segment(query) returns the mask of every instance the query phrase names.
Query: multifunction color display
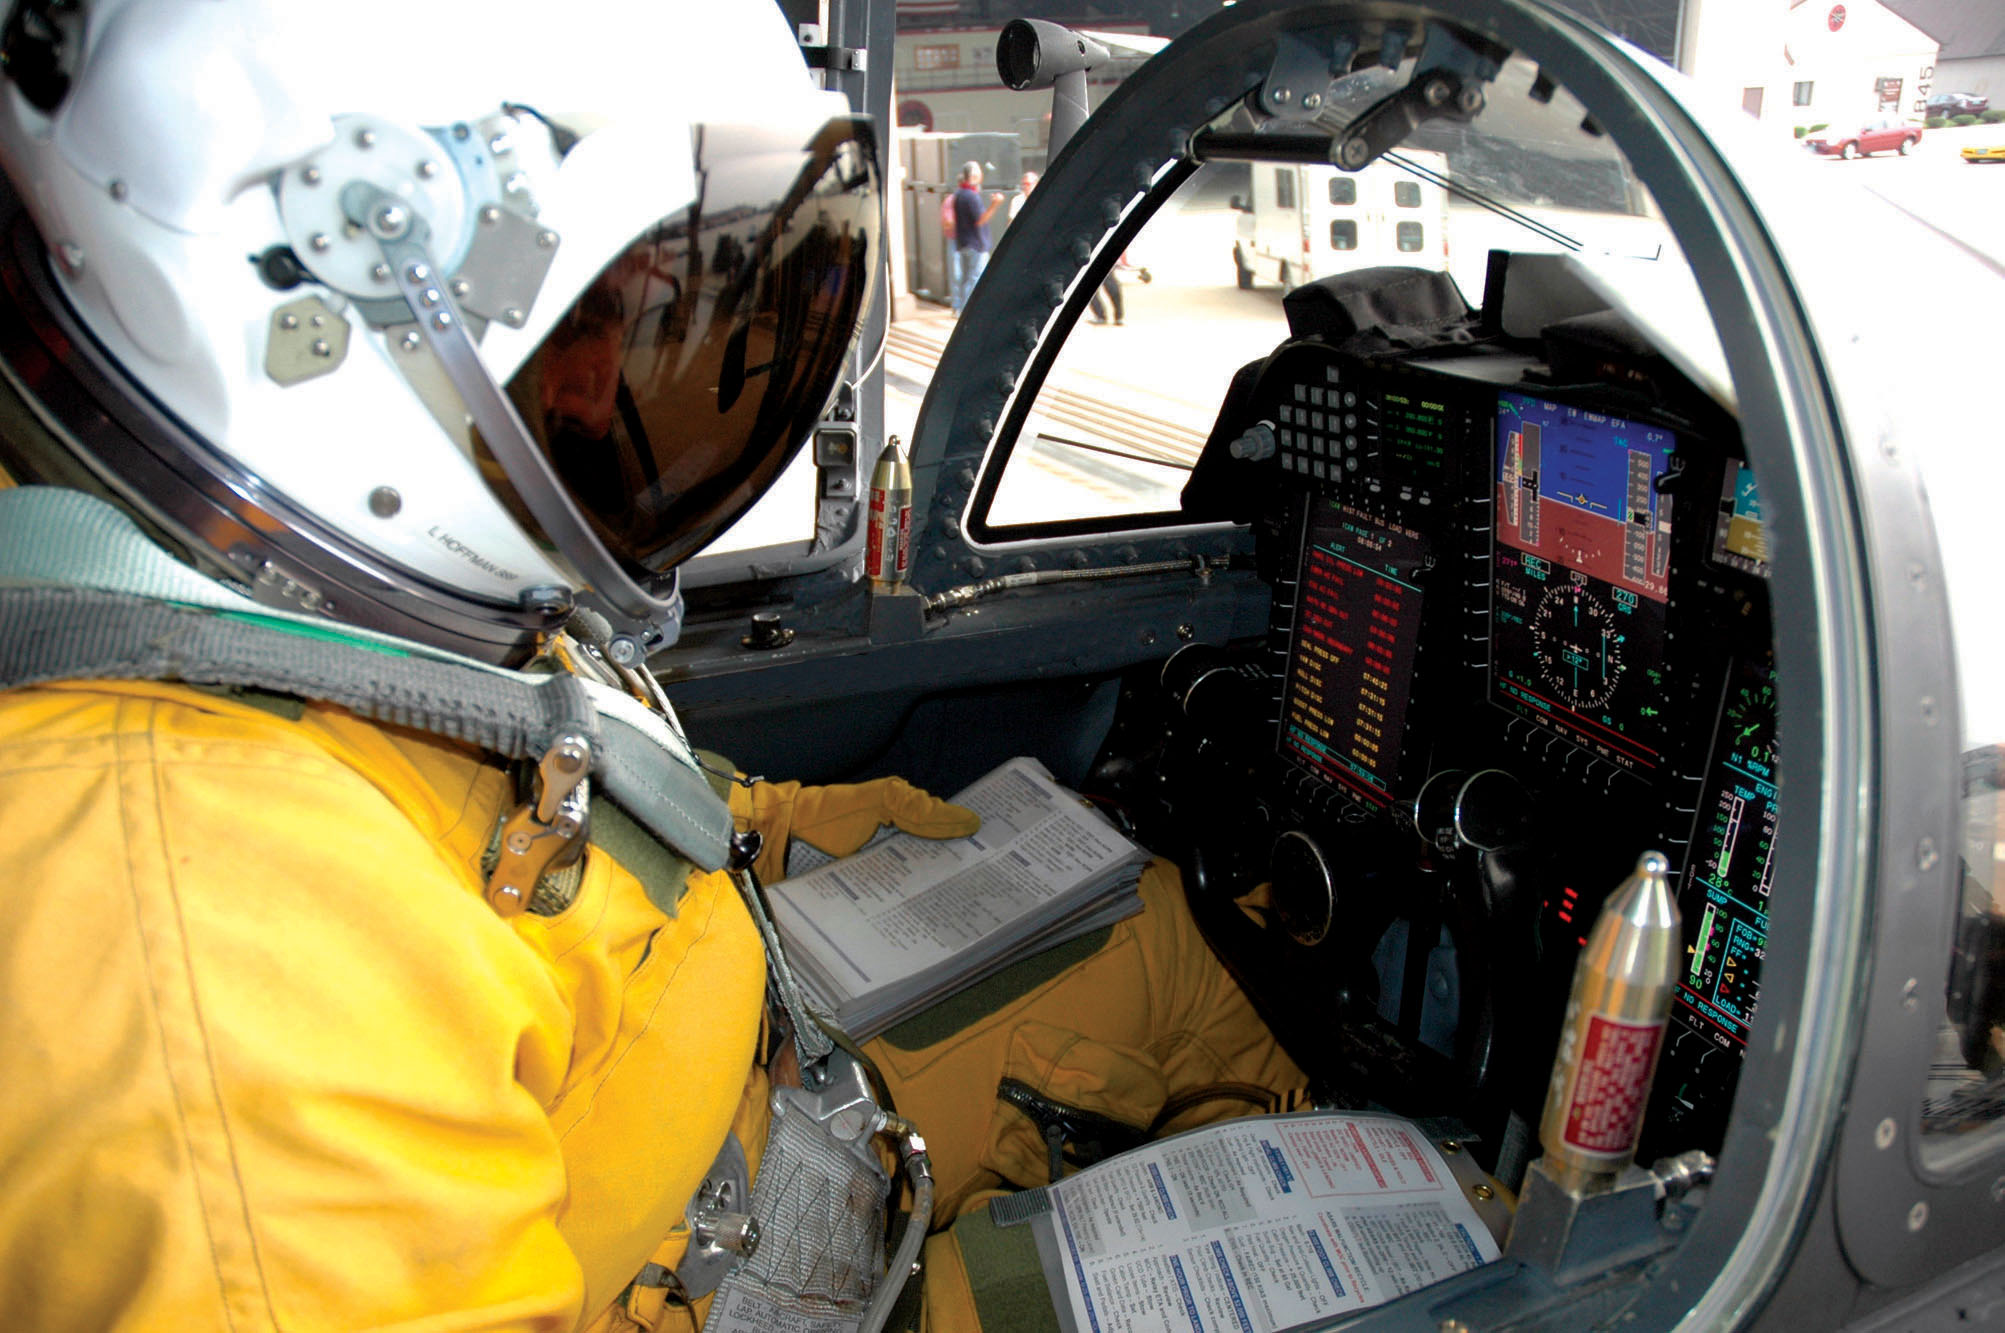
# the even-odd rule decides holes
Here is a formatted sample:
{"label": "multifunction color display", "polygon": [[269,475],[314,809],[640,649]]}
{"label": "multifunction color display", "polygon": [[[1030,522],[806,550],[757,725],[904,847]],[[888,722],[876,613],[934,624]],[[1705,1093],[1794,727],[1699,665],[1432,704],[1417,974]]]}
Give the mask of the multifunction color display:
{"label": "multifunction color display", "polygon": [[1335,501],[1311,500],[1303,537],[1297,600],[1278,741],[1279,753],[1353,797],[1377,805],[1389,804],[1400,760],[1418,644],[1422,599],[1419,577],[1427,558],[1421,535]]}
{"label": "multifunction color display", "polygon": [[1666,728],[1663,659],[1672,527],[1670,500],[1657,488],[1676,442],[1669,431],[1508,391],[1498,397],[1492,585],[1493,647],[1491,700],[1625,769],[1654,769],[1661,761]]}

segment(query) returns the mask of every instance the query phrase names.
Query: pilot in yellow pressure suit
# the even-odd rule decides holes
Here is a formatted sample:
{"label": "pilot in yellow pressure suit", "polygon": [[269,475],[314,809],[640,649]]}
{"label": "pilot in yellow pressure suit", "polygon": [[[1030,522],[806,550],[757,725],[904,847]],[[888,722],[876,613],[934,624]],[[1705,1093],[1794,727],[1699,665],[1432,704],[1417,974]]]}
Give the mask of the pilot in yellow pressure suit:
{"label": "pilot in yellow pressure suit", "polygon": [[[1039,956],[852,1054],[833,1049],[770,963],[743,863],[771,875],[790,836],[841,854],[890,822],[927,836],[967,833],[974,817],[894,780],[827,789],[706,779],[640,661],[677,631],[676,566],[755,500],[807,433],[839,376],[878,258],[880,203],[870,127],[808,84],[784,21],[766,2],[637,4],[509,5],[216,6],[94,0],[15,13],[0,128],[8,226],[0,252],[0,456],[20,486],[0,492],[0,819],[9,839],[7,928],[0,935],[0,1310],[16,1329],[740,1327],[715,1289],[753,1303],[778,1265],[825,1260],[797,1197],[834,1197],[815,1155],[864,1122],[898,1147],[850,1151],[855,1216],[819,1221],[883,1264],[883,1176],[929,1143],[933,1204],[923,1311],[932,1328],[1036,1327],[1052,1318],[1017,1252],[974,1206],[995,1189],[1043,1184],[1062,1146],[1281,1106],[1302,1080],[1194,933],[1167,868],[1145,877],[1146,913],[1071,951]],[[829,1119],[805,1148],[774,1126],[865,1082],[874,1065],[902,1118]],[[854,1281],[827,1309],[853,1321],[863,1308]]]}

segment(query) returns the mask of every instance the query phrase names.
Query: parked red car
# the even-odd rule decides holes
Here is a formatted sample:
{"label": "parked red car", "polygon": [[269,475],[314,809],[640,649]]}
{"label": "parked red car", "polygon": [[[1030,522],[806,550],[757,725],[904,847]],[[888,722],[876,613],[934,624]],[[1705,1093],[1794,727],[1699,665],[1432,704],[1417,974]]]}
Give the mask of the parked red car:
{"label": "parked red car", "polygon": [[1808,134],[1804,140],[1806,146],[1818,154],[1837,155],[1849,159],[1891,149],[1905,156],[1920,139],[1923,132],[1920,126],[1891,117],[1881,117],[1849,129],[1830,127]]}

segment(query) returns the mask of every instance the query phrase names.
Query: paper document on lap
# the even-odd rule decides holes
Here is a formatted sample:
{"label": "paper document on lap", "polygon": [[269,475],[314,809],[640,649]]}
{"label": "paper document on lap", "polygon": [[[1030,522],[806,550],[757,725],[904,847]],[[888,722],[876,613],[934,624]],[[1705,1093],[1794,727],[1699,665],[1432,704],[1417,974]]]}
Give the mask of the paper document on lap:
{"label": "paper document on lap", "polygon": [[[828,859],[771,887],[775,920],[810,995],[862,1040],[1016,959],[1141,910],[1134,889],[1148,855],[1062,786],[1035,760],[1020,757],[1005,763],[951,799],[982,816],[982,828],[971,837],[939,840],[892,832],[845,859]],[[790,871],[801,863],[790,854]]]}
{"label": "paper document on lap", "polygon": [[1031,1220],[1061,1323],[1076,1333],[1128,1333],[1138,1331],[1273,1333],[1380,1303],[1498,1258],[1499,1246],[1433,1142],[1412,1122],[1393,1116],[1313,1113],[1230,1121],[1123,1154],[1049,1187],[1051,1210]]}

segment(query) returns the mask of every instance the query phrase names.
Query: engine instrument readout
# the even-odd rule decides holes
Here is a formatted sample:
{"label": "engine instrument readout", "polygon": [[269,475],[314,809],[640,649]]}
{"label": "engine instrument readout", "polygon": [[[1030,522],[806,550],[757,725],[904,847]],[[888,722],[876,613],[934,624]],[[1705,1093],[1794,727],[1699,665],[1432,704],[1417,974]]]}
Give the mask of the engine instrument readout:
{"label": "engine instrument readout", "polygon": [[1676,443],[1669,431],[1508,391],[1499,396],[1495,463],[1496,511],[1492,574],[1493,651],[1489,693],[1493,702],[1624,768],[1653,769],[1660,763],[1666,732],[1663,655],[1669,586],[1671,506],[1657,486]]}
{"label": "engine instrument readout", "polygon": [[1382,807],[1394,799],[1421,624],[1422,596],[1419,577],[1428,560],[1421,534],[1333,500],[1313,499],[1306,518],[1278,742],[1279,754],[1356,799]]}
{"label": "engine instrument readout", "polygon": [[1730,460],[1725,471],[1711,555],[1716,564],[1764,577],[1768,570],[1768,549],[1759,494],[1753,473],[1744,462]]}
{"label": "engine instrument readout", "polygon": [[1775,772],[1775,708],[1772,671],[1766,661],[1742,661],[1730,677],[1714,753],[1702,792],[1693,847],[1681,896],[1681,912],[1686,923],[1689,953],[1676,998],[1677,1008],[1693,1028],[1736,1050],[1744,1048],[1758,993],[1760,965],[1765,952],[1777,819]]}

